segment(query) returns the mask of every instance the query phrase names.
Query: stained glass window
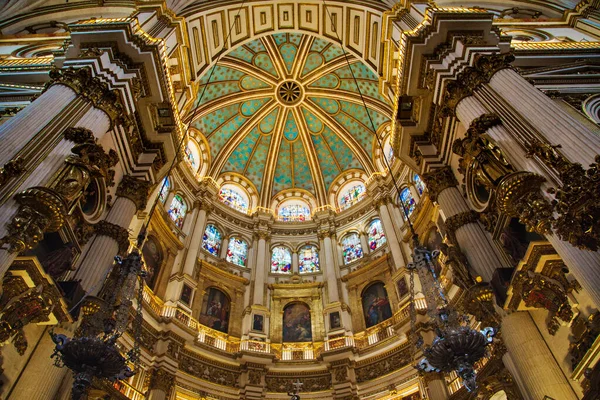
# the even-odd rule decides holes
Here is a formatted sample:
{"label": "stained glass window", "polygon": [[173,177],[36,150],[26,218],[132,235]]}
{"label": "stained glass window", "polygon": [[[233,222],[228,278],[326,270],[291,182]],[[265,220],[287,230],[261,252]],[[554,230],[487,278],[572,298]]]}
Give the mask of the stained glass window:
{"label": "stained glass window", "polygon": [[282,221],[304,221],[310,219],[310,209],[306,206],[302,204],[291,204],[279,208],[279,219]]}
{"label": "stained glass window", "polygon": [[359,235],[356,233],[352,233],[345,236],[342,240],[343,253],[344,263],[348,264],[354,261],[363,257],[363,250],[360,241]]}
{"label": "stained glass window", "polygon": [[248,210],[248,203],[244,197],[238,192],[226,187],[221,189],[219,193],[219,197],[222,202],[235,209],[242,212],[246,213]]}
{"label": "stained glass window", "polygon": [[414,177],[415,186],[420,196],[421,195],[422,195],[425,190],[425,185],[423,181],[418,174],[415,174]]}
{"label": "stained glass window", "polygon": [[346,209],[362,200],[366,193],[366,187],[362,184],[356,184],[348,189],[340,198],[340,206],[342,209]]}
{"label": "stained glass window", "polygon": [[383,230],[381,220],[377,219],[372,222],[369,226],[368,231],[368,241],[370,250],[373,251],[380,247],[381,245],[385,244],[387,240]]}
{"label": "stained glass window", "polygon": [[[411,215],[415,208],[416,204],[416,203],[409,189],[407,188],[406,188],[400,192],[400,198],[409,216]],[[404,217],[404,210],[402,210],[403,215]]]}
{"label": "stained glass window", "polygon": [[203,248],[210,253],[216,256],[219,256],[220,247],[221,247],[222,236],[220,232],[216,226],[212,224],[207,224],[203,237]]}
{"label": "stained glass window", "polygon": [[316,246],[310,245],[306,245],[300,249],[299,254],[299,273],[312,273],[320,271],[318,250],[317,250]]}
{"label": "stained glass window", "polygon": [[199,152],[195,143],[188,141],[185,148],[186,160],[190,165],[195,172],[199,169]]}
{"label": "stained glass window", "polygon": [[246,241],[233,237],[229,242],[227,251],[226,260],[227,261],[240,266],[246,266],[247,259],[248,245]]}
{"label": "stained glass window", "polygon": [[175,223],[179,228],[182,228],[187,210],[187,206],[185,202],[181,196],[177,194],[174,196],[169,208],[168,213],[170,217]]}
{"label": "stained glass window", "polygon": [[391,146],[388,150],[387,156],[387,160],[390,165],[390,167],[393,163],[395,159],[394,152],[392,147]]}
{"label": "stained glass window", "polygon": [[292,256],[290,251],[287,247],[279,246],[274,248],[272,252],[271,267],[271,272],[276,273],[291,273]]}
{"label": "stained glass window", "polygon": [[161,183],[161,187],[159,195],[159,201],[163,203],[165,203],[166,200],[168,196],[170,188],[170,182],[168,177],[165,177]]}

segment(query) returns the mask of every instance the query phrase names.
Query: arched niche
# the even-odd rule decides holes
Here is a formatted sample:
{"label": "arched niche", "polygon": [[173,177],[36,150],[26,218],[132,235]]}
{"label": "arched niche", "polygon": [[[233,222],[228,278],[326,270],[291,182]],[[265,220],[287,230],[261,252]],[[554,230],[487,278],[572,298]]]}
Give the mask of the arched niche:
{"label": "arched niche", "polygon": [[203,325],[224,333],[228,333],[229,329],[229,320],[231,309],[231,299],[226,293],[221,290],[214,287],[210,287],[205,290],[199,317],[199,322]]}
{"label": "arched niche", "polygon": [[365,324],[367,328],[378,324],[392,317],[392,311],[387,291],[383,282],[377,281],[364,288],[361,294],[361,299]]}
{"label": "arched niche", "polygon": [[300,302],[293,302],[288,304],[283,308],[282,335],[282,342],[312,342],[312,321],[310,308],[306,303]]}

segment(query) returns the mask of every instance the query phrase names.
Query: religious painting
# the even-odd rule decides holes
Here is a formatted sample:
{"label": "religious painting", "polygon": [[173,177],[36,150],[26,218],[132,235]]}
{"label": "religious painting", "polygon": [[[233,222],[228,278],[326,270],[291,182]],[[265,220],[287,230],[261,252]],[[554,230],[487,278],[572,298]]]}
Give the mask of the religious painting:
{"label": "religious painting", "polygon": [[368,228],[368,241],[370,250],[373,251],[385,244],[387,240],[383,230],[381,220],[377,219],[372,221]]}
{"label": "religious painting", "polygon": [[208,224],[203,235],[203,241],[202,243],[203,249],[207,251],[211,254],[218,257],[221,248],[222,236],[220,232],[216,226],[212,224]]}
{"label": "religious painting", "polygon": [[272,254],[271,265],[271,273],[291,273],[292,257],[290,250],[288,248],[281,246],[273,248]]}
{"label": "religious painting", "polygon": [[246,266],[248,249],[248,245],[246,241],[235,237],[232,237],[229,242],[226,257],[226,261],[243,267]]}
{"label": "religious painting", "polygon": [[311,316],[309,307],[303,303],[293,303],[288,305],[284,308],[283,321],[283,342],[308,342],[312,341]]}
{"label": "religious painting", "polygon": [[220,290],[215,288],[210,288],[204,296],[199,321],[203,325],[224,333],[228,333],[230,310],[230,301],[228,296]]}
{"label": "religious painting", "polygon": [[332,330],[337,329],[341,327],[341,319],[339,311],[334,311],[336,312],[331,312],[329,315],[330,320],[329,322],[330,330]]}
{"label": "religious painting", "polygon": [[253,319],[252,331],[253,330],[259,332],[264,332],[264,316],[260,314],[254,314]]}
{"label": "religious painting", "polygon": [[348,264],[354,261],[363,257],[363,252],[359,237],[357,233],[352,233],[345,236],[342,240],[343,254],[344,264]]}
{"label": "religious painting", "polygon": [[148,286],[153,289],[157,278],[162,261],[162,257],[160,249],[160,246],[155,238],[151,236],[147,240],[142,249],[142,253],[144,262],[144,266],[146,271],[146,275],[144,278]]}
{"label": "religious painting", "polygon": [[299,250],[299,274],[310,273],[315,273],[320,271],[318,250],[317,250],[316,246],[310,245],[306,245]]}
{"label": "religious painting", "polygon": [[401,277],[397,282],[398,296],[399,300],[403,298],[409,294],[409,290],[405,277]]}
{"label": "religious painting", "polygon": [[363,311],[367,328],[368,328],[386,320],[392,316],[392,313],[388,297],[387,292],[382,282],[378,282],[369,286],[363,291],[362,298]]}
{"label": "religious painting", "polygon": [[191,305],[191,300],[193,289],[189,286],[184,284],[182,290],[180,297],[180,301],[187,305]]}

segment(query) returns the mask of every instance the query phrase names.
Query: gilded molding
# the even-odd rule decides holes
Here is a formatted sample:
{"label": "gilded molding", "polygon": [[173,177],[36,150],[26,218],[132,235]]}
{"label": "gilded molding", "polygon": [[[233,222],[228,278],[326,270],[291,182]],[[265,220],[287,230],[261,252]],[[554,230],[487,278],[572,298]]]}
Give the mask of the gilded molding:
{"label": "gilded molding", "polygon": [[521,223],[525,225],[528,231],[533,231],[539,234],[544,235],[550,233],[553,220],[553,210],[551,204],[544,198],[540,188],[545,181],[543,177],[531,172],[522,171],[509,174],[502,180],[498,186],[496,194],[496,205],[500,211],[512,217],[517,217]]}
{"label": "gilded molding", "polygon": [[18,253],[35,247],[44,236],[44,232],[55,232],[61,228],[64,223],[67,212],[65,204],[60,195],[50,189],[43,187],[33,187],[15,195],[15,200],[19,205],[19,209],[12,219],[7,225],[7,235],[0,239],[1,245],[8,244],[10,253]]}
{"label": "gilded molding", "polygon": [[552,203],[553,209],[557,214],[557,218],[553,222],[553,227],[559,237],[576,247],[597,252],[600,247],[600,201],[598,197],[600,190],[600,155],[596,156],[594,163],[590,164],[590,168],[586,170],[578,163],[572,163],[559,152],[560,145],[554,146],[537,141],[530,144],[528,151],[528,157],[536,156],[549,167],[557,171],[564,186],[557,189],[552,188],[547,191],[556,197]]}
{"label": "gilded molding", "polygon": [[151,186],[150,182],[135,178],[129,175],[124,175],[117,189],[116,194],[118,196],[127,198],[134,202],[138,211],[142,211],[146,208],[149,190]]}
{"label": "gilded molding", "polygon": [[0,188],[6,184],[9,180],[18,176],[25,171],[24,165],[26,161],[20,157],[11,160],[4,165],[4,166],[0,168]]}
{"label": "gilded molding", "polygon": [[119,247],[118,252],[122,255],[126,253],[129,247],[129,232],[124,228],[120,226],[103,220],[94,225],[94,230],[97,235],[110,237],[116,241]]}
{"label": "gilded molding", "polygon": [[502,69],[511,68],[510,63],[516,59],[513,54],[492,54],[490,55],[478,55],[474,61],[474,65],[466,68],[458,75],[455,81],[451,81],[446,85],[446,89],[443,100],[443,114],[449,115],[453,115],[459,102],[464,98],[472,95],[475,90],[480,86],[489,82],[495,73]]}
{"label": "gilded molding", "polygon": [[92,131],[86,128],[78,127],[69,127],[62,133],[65,139],[77,144],[82,144],[86,142],[94,141],[94,136]]}
{"label": "gilded molding", "polygon": [[88,100],[97,108],[105,112],[111,121],[111,128],[116,124],[122,124],[125,120],[125,109],[123,105],[118,91],[110,89],[108,85],[96,77],[93,77],[90,68],[85,67],[76,69],[72,67],[65,69],[59,69],[55,67],[49,73],[51,79],[45,86],[44,91],[54,84],[62,84],[71,88],[74,92]]}
{"label": "gilded molding", "polygon": [[444,190],[450,187],[458,186],[458,182],[452,170],[449,166],[444,166],[444,167],[431,171],[421,175],[427,187],[430,199],[433,201],[436,201],[439,194]]}

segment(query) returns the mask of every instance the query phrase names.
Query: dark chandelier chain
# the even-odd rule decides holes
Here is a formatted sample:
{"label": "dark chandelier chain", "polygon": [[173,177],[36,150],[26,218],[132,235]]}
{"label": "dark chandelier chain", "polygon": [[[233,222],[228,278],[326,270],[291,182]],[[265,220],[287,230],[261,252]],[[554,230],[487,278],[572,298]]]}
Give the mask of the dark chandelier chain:
{"label": "dark chandelier chain", "polygon": [[[51,338],[56,345],[52,356],[56,366],[69,368],[73,373],[72,400],[87,399],[87,394],[94,380],[99,379],[117,380],[131,377],[139,370],[141,334],[143,319],[143,296],[145,271],[140,253],[146,239],[146,233],[151,219],[160,200],[157,195],[136,240],[135,246],[125,258],[115,257],[116,264],[107,275],[108,279],[97,283],[90,291],[95,290],[99,284],[105,283],[99,297],[85,295],[70,311],[81,305],[80,319],[81,323],[73,338],[50,331]],[[193,110],[190,121],[176,147],[173,159],[166,173],[167,178],[180,159],[179,155],[189,135],[190,126],[196,115],[216,68],[215,67],[226,50],[235,22],[247,0],[243,0],[225,38],[224,47],[217,56],[204,87]],[[133,297],[136,297],[137,305],[131,326],[133,338],[133,345],[124,358],[121,354],[117,341],[127,330],[130,320],[129,316]],[[164,179],[158,193],[164,190],[167,180]],[[127,364],[133,364],[133,371]]]}
{"label": "dark chandelier chain", "polygon": [[[420,244],[406,206],[401,198],[400,202],[412,236],[413,244],[412,262],[408,264],[407,268],[410,272],[410,303],[409,310],[410,314],[411,334],[409,339],[411,344],[411,358],[415,368],[422,372],[455,372],[462,378],[464,387],[470,392],[477,391],[475,363],[487,354],[487,346],[491,343],[496,332],[495,328],[487,327],[479,331],[472,329],[469,325],[469,319],[467,315],[461,314],[449,303],[435,271],[433,261],[439,254],[438,250],[431,252]],[[414,283],[414,277],[415,271],[418,275],[425,298],[428,315],[436,333],[436,337],[430,346],[424,347],[424,342],[421,335],[417,334]],[[399,198],[400,194],[399,186],[385,153],[382,141],[377,132],[374,123],[342,42],[327,6],[326,1],[322,0],[326,11],[341,47],[347,65],[352,77],[382,154],[383,161],[390,174],[395,189]],[[417,348],[421,349],[424,356],[420,362],[416,363],[417,353]]]}

